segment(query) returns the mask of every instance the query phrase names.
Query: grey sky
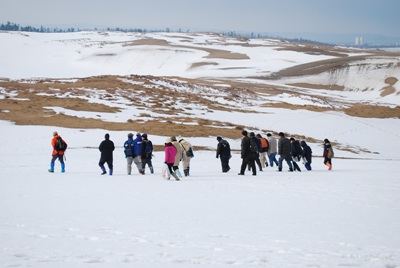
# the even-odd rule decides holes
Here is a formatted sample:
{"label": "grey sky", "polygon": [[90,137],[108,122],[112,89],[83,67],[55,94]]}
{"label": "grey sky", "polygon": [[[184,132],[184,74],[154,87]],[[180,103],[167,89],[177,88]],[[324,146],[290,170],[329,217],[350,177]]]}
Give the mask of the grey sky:
{"label": "grey sky", "polygon": [[339,34],[377,34],[392,37],[400,37],[400,21],[399,16],[400,0],[234,0],[118,0],[0,0],[0,24],[9,21],[22,25],[45,26],[72,26],[87,25],[110,27],[160,29],[166,28],[188,30],[240,31],[263,33],[286,32]]}

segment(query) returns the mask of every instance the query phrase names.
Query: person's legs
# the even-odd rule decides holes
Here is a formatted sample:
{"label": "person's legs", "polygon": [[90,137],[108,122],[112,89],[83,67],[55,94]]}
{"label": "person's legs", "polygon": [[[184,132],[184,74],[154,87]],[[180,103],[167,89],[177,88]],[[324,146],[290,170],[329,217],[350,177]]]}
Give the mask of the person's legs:
{"label": "person's legs", "polygon": [[278,163],[278,171],[282,171],[282,167],[284,158],[283,155],[280,155]]}
{"label": "person's legs", "polygon": [[131,175],[132,165],[133,161],[133,157],[129,157],[125,158],[127,159],[127,171],[128,175]]}
{"label": "person's legs", "polygon": [[104,166],[105,160],[101,159],[100,160],[98,165],[100,166],[100,167],[102,171],[101,175],[103,175],[107,173],[105,167]]}

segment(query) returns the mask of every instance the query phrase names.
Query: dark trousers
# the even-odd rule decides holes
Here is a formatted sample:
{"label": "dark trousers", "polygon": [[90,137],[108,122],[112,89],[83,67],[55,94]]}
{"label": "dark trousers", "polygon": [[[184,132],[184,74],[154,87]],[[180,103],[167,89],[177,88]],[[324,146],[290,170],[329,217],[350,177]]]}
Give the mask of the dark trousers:
{"label": "dark trousers", "polygon": [[144,172],[145,168],[146,164],[147,164],[153,174],[153,168],[151,158],[143,158],[142,156],[142,169]]}
{"label": "dark trousers", "polygon": [[107,163],[109,169],[112,170],[113,170],[113,159],[100,159],[99,164],[100,167],[104,167],[104,164]]}
{"label": "dark trousers", "polygon": [[249,165],[250,165],[251,169],[252,169],[253,175],[256,175],[256,169],[255,162],[256,156],[252,154],[251,154],[243,158],[240,173],[243,174],[245,173],[246,166]]}
{"label": "dark trousers", "polygon": [[60,162],[62,165],[64,162],[64,155],[61,155],[57,154],[53,156],[52,157],[51,162],[55,162],[58,158]]}
{"label": "dark trousers", "polygon": [[222,172],[228,172],[230,169],[229,163],[230,157],[229,155],[227,156],[220,155],[220,159],[222,168]]}

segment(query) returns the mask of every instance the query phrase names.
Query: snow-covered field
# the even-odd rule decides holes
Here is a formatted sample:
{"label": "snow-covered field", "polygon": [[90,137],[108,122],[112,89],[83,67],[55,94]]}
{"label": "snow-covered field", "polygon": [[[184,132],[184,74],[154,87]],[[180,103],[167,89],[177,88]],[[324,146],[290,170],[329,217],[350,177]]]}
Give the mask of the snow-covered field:
{"label": "snow-covered field", "polygon": [[[244,176],[237,176],[241,162],[239,154],[233,154],[230,173],[222,173],[219,160],[212,151],[196,151],[191,166],[191,176],[180,181],[165,181],[161,176],[163,152],[156,152],[154,160],[155,174],[126,176],[126,165],[122,148],[126,132],[109,132],[117,147],[114,154],[115,174],[102,176],[97,165],[99,154],[97,148],[106,131],[57,129],[70,145],[66,158],[67,172],[60,174],[58,162],[55,174],[47,173],[51,150],[50,141],[53,127],[16,126],[2,121],[0,136],[1,157],[0,202],[0,267],[242,267],[400,267],[400,200],[399,161],[333,159],[334,171],[327,171],[320,158],[314,158],[312,171],[294,172],[279,172],[270,167],[252,177],[249,172]],[[201,142],[194,137],[191,142],[195,144]],[[149,137],[159,142],[161,137]]]}
{"label": "snow-covered field", "polygon": [[[231,114],[227,112],[213,113],[211,119],[251,125],[256,129],[272,128],[276,131],[301,134],[318,139],[329,138],[342,144],[362,148],[358,154],[341,150],[336,151],[337,158],[333,159],[333,171],[327,171],[320,157],[313,158],[313,171],[290,172],[276,172],[276,168],[269,167],[254,177],[249,172],[244,176],[237,176],[241,162],[240,155],[235,153],[231,160],[231,172],[222,174],[219,160],[213,151],[196,151],[191,164],[191,176],[180,181],[167,181],[161,178],[163,152],[156,152],[154,160],[155,174],[126,176],[126,164],[122,148],[128,132],[97,129],[73,129],[37,126],[19,126],[0,120],[0,267],[86,267],[321,267],[400,267],[400,185],[399,174],[400,128],[399,119],[380,119],[351,117],[334,111],[324,113],[278,109],[269,109],[267,113]],[[187,77],[237,77],[250,74],[258,75],[327,57],[283,51],[272,53],[273,47],[259,47],[249,51],[243,46],[233,46],[237,40],[217,45],[220,39],[211,40],[203,35],[194,35],[189,47],[185,51],[153,47],[144,56],[145,44],[138,51],[118,43],[132,39],[130,34],[112,33],[105,35],[90,33],[77,33],[57,36],[59,41],[55,41],[54,35],[29,34],[33,39],[18,33],[0,33],[0,77],[10,78],[51,77],[66,78],[105,74],[141,73],[151,75],[181,75]],[[251,55],[249,60],[210,59],[219,64],[218,69],[209,64],[205,68],[190,69],[191,64],[204,60],[205,50],[192,48],[212,42],[213,48]],[[50,141],[55,130],[68,142],[66,173],[60,174],[58,162],[55,174],[47,173],[51,151]],[[114,154],[115,174],[102,176],[97,165],[100,155],[97,147],[103,139],[105,133],[109,133],[117,148]],[[197,138],[186,138],[194,145],[216,148],[216,137]],[[355,92],[340,92],[339,97],[360,100],[372,99],[370,91],[356,96]],[[398,105],[399,97],[393,94],[380,102]],[[149,134],[151,140],[156,144],[162,144],[166,137]],[[228,139],[234,149],[240,149],[240,130],[237,139]],[[321,156],[322,146],[314,143],[312,147],[315,156]],[[175,34],[174,40],[181,39],[181,45],[188,43],[188,36]],[[150,62],[146,57],[155,52],[161,53]],[[303,99],[298,98],[292,102],[308,104]],[[134,60],[128,64],[126,57]],[[254,107],[255,112],[262,107]],[[62,111],[68,115],[72,111]]]}

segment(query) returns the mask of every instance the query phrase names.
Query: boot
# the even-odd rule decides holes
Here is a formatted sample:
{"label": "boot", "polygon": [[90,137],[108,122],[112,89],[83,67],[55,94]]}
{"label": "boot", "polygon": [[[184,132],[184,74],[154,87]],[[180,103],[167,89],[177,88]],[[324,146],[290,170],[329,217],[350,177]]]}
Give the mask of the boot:
{"label": "boot", "polygon": [[182,176],[179,169],[177,169],[173,172],[176,173],[178,177],[182,178]]}
{"label": "boot", "polygon": [[55,172],[54,171],[55,162],[51,162],[50,165],[50,169],[48,171],[51,173]]}
{"label": "boot", "polygon": [[171,174],[178,182],[180,180],[178,176],[177,176],[175,172]]}
{"label": "boot", "polygon": [[61,172],[64,173],[65,173],[65,163],[61,163]]}
{"label": "boot", "polygon": [[328,166],[328,170],[332,170],[332,165],[331,164],[327,162],[325,165]]}
{"label": "boot", "polygon": [[110,176],[113,175],[113,169],[111,169],[110,168],[109,173]]}
{"label": "boot", "polygon": [[105,175],[107,173],[105,167],[104,166],[100,166],[102,171],[101,175]]}
{"label": "boot", "polygon": [[152,175],[154,172],[153,166],[152,166],[149,167]]}
{"label": "boot", "polygon": [[186,170],[187,170],[187,176],[190,176],[189,172],[190,168],[189,166]]}

